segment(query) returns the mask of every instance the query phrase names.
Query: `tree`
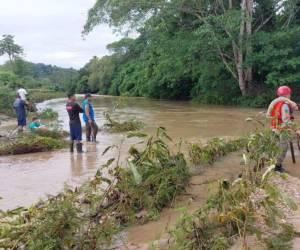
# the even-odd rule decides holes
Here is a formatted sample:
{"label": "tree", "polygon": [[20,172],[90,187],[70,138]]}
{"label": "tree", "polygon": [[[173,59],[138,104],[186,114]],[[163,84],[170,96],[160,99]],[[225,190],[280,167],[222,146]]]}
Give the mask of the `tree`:
{"label": "tree", "polygon": [[0,39],[0,56],[7,55],[8,55],[10,63],[12,64],[13,60],[18,56],[23,54],[23,48],[15,43],[14,40],[14,36],[10,35],[4,35],[1,37],[3,37],[1,41]]}
{"label": "tree", "polygon": [[160,17],[162,26],[168,24],[168,20],[163,18],[170,17],[178,17],[178,24],[185,15],[190,15],[190,26],[197,24],[197,30],[203,43],[208,43],[211,45],[209,50],[213,50],[226,69],[237,82],[242,95],[247,95],[252,88],[253,82],[253,67],[251,60],[253,49],[253,35],[266,27],[272,27],[275,23],[276,15],[280,15],[280,13],[285,13],[284,17],[285,19],[284,24],[289,24],[293,18],[296,18],[296,14],[299,6],[295,3],[299,0],[228,0],[223,1],[217,0],[142,0],[139,1],[133,0],[124,1],[120,0],[112,1],[108,0],[97,0],[94,6],[89,12],[88,19],[84,28],[84,34],[89,33],[94,27],[100,23],[106,23],[118,29],[125,27],[133,28],[142,27],[150,20],[156,17]]}

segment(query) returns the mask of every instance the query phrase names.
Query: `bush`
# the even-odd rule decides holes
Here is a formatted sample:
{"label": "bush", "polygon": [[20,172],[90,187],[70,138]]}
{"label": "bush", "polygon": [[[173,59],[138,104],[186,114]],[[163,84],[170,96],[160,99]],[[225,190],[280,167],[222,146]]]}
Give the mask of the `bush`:
{"label": "bush", "polygon": [[58,149],[60,149],[66,146],[66,142],[62,140],[52,138],[48,137],[44,137],[32,134],[25,134],[20,136],[15,139],[1,143],[0,148],[0,156],[7,155],[13,155],[31,153],[48,151]]}
{"label": "bush", "polygon": [[144,123],[135,119],[131,119],[127,121],[122,122],[114,120],[108,112],[106,112],[105,111],[104,116],[107,122],[104,124],[104,128],[108,130],[106,131],[113,133],[117,133],[133,131],[139,130],[144,127]]}
{"label": "bush", "polygon": [[58,117],[58,113],[52,109],[51,108],[47,108],[38,113],[39,118],[44,119],[57,119]]}
{"label": "bush", "polygon": [[[110,179],[100,176],[103,169],[99,169],[94,178],[75,190],[68,189],[54,197],[50,197],[48,201],[42,202],[28,209],[21,209],[0,213],[0,247],[7,248],[43,249],[109,249],[114,236],[126,225],[140,219],[136,216],[139,211],[146,210],[148,219],[170,203],[176,195],[184,191],[189,179],[188,169],[182,153],[172,154],[167,144],[169,140],[164,129],[159,128],[155,137],[149,136],[146,141],[146,145],[140,152],[134,147],[130,149],[130,168],[119,167],[119,162],[114,159],[108,161],[102,168],[109,168]],[[142,134],[131,134],[130,136],[146,137]],[[104,154],[111,148],[105,149]],[[115,162],[117,166],[110,166]]]}

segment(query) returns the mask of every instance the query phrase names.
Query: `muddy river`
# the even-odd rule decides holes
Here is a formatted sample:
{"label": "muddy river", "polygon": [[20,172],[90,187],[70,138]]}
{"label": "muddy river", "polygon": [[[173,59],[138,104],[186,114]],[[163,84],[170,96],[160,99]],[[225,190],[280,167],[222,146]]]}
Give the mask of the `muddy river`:
{"label": "muddy river", "polygon": [[[102,164],[115,153],[112,152],[104,157],[101,154],[106,147],[113,144],[122,145],[121,153],[125,158],[128,147],[135,141],[124,138],[125,134],[111,134],[101,131],[98,138],[99,144],[85,144],[84,147],[86,152],[82,155],[71,155],[67,149],[61,151],[4,157],[0,157],[0,198],[0,210],[12,209],[21,206],[26,206],[46,197],[49,194],[53,195],[62,190],[65,184],[72,185],[78,185],[94,175],[98,167]],[[228,107],[198,105],[187,102],[158,101],[141,98],[126,98],[121,101],[121,105],[117,108],[114,114],[121,120],[127,119],[133,117],[143,121],[146,125],[144,130],[149,133],[153,133],[156,127],[161,126],[166,127],[170,136],[176,141],[182,140],[189,141],[206,140],[213,137],[225,137],[238,136],[246,133],[253,128],[253,124],[245,122],[245,119],[250,116],[256,116],[260,110]],[[106,97],[100,96],[94,99],[95,111],[99,128],[105,123],[103,112],[113,107],[117,100],[115,97]],[[64,129],[68,130],[68,118],[65,109],[65,99],[58,99],[45,102],[40,104],[40,108],[51,107],[59,113],[59,119]]]}

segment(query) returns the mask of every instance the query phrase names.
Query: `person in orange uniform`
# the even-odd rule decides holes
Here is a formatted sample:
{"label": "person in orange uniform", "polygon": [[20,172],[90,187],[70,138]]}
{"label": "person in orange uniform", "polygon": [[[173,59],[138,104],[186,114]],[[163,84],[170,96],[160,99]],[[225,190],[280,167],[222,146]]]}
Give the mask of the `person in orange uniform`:
{"label": "person in orange uniform", "polygon": [[293,111],[298,109],[297,104],[290,100],[292,92],[288,86],[280,86],[277,91],[277,98],[271,102],[270,106],[269,106],[267,114],[271,119],[271,124],[272,128],[275,132],[279,134],[279,145],[281,152],[278,157],[276,162],[275,171],[279,172],[281,173],[285,171],[282,165],[287,153],[289,145],[289,139],[285,136],[280,133],[283,129],[292,130],[292,123],[294,119]]}

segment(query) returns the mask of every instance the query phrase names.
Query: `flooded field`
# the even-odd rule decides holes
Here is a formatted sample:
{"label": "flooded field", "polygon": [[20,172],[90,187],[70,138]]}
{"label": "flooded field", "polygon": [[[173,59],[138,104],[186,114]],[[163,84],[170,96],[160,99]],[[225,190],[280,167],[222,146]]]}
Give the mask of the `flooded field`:
{"label": "flooded field", "polygon": [[[86,153],[82,155],[70,155],[67,149],[59,151],[14,156],[0,157],[0,174],[1,178],[0,189],[0,209],[11,209],[20,206],[30,205],[41,198],[45,198],[47,194],[55,194],[63,189],[65,184],[72,185],[78,185],[95,174],[97,168],[101,166],[111,155],[102,156],[101,153],[107,146],[115,144],[122,144],[122,148],[121,153],[124,159],[129,146],[136,141],[126,138],[124,134],[112,134],[101,131],[98,140],[99,144],[86,144],[84,146]],[[126,98],[121,102],[121,106],[115,111],[114,116],[122,120],[134,117],[144,122],[145,126],[144,131],[150,133],[154,131],[156,127],[161,126],[166,127],[170,136],[176,141],[182,140],[189,141],[206,140],[213,137],[225,137],[238,136],[244,134],[253,129],[253,124],[245,122],[245,119],[250,116],[256,116],[261,110],[240,108],[213,106],[206,106],[198,105],[187,102],[158,101],[141,98]],[[95,99],[95,109],[98,125],[101,127],[105,122],[103,112],[112,108],[117,100],[115,97],[104,97],[100,96]],[[65,109],[65,99],[57,99],[40,104],[40,108],[47,107],[54,108],[59,114],[59,119],[64,129],[68,130],[68,118]]]}

